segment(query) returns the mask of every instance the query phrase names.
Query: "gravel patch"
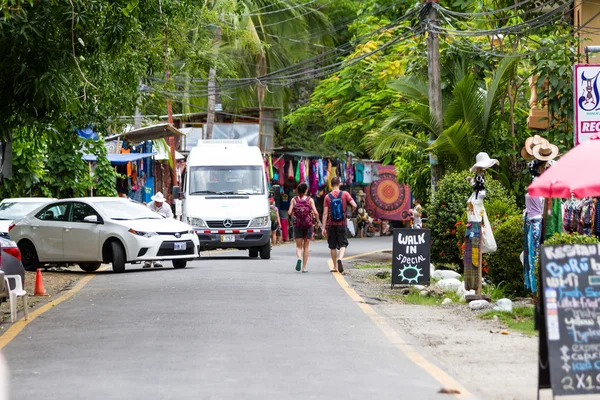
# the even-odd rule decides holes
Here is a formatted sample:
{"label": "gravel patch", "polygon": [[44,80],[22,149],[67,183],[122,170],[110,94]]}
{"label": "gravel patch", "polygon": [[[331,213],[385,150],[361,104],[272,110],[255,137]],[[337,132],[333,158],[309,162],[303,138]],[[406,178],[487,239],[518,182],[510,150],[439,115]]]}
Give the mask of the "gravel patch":
{"label": "gravel patch", "polygon": [[[406,304],[399,295],[402,288],[391,289],[389,279],[380,279],[374,276],[379,272],[385,273],[391,269],[381,268],[357,269],[357,265],[378,265],[391,264],[391,254],[378,254],[350,261],[344,275],[349,284],[398,332],[413,346],[419,349],[428,359],[433,360],[479,398],[497,400],[536,399],[538,338],[529,336],[508,330],[500,321],[479,319],[476,315],[490,310],[471,311],[466,303],[453,303],[442,306],[430,306]],[[532,304],[528,299],[515,301],[515,306]]]}

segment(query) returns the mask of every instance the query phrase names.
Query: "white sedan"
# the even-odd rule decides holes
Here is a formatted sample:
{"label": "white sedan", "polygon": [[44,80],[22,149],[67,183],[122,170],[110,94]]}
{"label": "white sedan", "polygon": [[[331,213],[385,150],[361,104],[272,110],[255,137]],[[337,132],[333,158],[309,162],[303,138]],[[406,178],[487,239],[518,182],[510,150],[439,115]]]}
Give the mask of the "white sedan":
{"label": "white sedan", "polygon": [[148,261],[172,260],[174,268],[185,268],[187,261],[198,257],[199,238],[188,224],[172,219],[166,219],[142,205],[122,198],[111,198],[95,197],[63,200],[52,202],[32,212],[9,228],[10,237],[20,247],[24,268],[32,271],[42,265],[53,264],[77,264],[86,272],[96,271],[102,263],[112,263],[113,272],[124,272],[126,263]]}

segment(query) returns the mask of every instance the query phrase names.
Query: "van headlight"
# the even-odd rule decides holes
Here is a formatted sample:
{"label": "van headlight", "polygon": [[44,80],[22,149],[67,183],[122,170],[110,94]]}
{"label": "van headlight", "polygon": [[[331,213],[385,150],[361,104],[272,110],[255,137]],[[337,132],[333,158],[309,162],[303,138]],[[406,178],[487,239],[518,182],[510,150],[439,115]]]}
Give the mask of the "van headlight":
{"label": "van headlight", "polygon": [[188,224],[194,227],[201,228],[206,228],[207,226],[206,222],[203,219],[199,218],[188,218]]}
{"label": "van headlight", "polygon": [[250,223],[249,228],[265,227],[265,226],[269,225],[269,216],[261,216],[263,217],[258,217],[253,219]]}

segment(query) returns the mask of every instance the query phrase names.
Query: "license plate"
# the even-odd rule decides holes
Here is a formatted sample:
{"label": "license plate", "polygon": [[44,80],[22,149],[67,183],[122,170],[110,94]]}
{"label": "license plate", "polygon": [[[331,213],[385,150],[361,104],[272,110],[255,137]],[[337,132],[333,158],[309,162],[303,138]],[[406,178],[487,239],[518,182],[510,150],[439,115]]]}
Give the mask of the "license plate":
{"label": "license plate", "polygon": [[221,238],[221,242],[234,242],[235,240],[235,236],[233,235],[222,235]]}
{"label": "license plate", "polygon": [[186,242],[175,242],[174,245],[174,249],[175,251],[182,250],[186,250]]}

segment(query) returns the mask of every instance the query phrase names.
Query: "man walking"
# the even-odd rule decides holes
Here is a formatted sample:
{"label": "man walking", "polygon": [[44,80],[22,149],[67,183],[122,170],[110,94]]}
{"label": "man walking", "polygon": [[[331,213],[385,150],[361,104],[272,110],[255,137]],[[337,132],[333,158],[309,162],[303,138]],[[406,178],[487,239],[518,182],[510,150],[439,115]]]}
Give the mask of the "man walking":
{"label": "man walking", "polygon": [[347,234],[347,221],[346,214],[348,203],[352,208],[352,210],[356,209],[357,205],[348,192],[340,190],[340,177],[334,177],[331,179],[332,191],[325,197],[322,227],[322,234],[326,235],[333,263],[333,268],[332,272],[337,272],[341,273],[344,271],[343,264],[343,260],[348,243]]}
{"label": "man walking", "polygon": [[[171,207],[165,203],[165,198],[162,192],[158,192],[153,196],[151,198],[151,202],[146,205],[151,210],[159,214],[164,218],[173,218],[173,213]],[[156,268],[161,268],[162,264],[159,262],[145,262],[142,268],[150,268],[153,266]]]}

